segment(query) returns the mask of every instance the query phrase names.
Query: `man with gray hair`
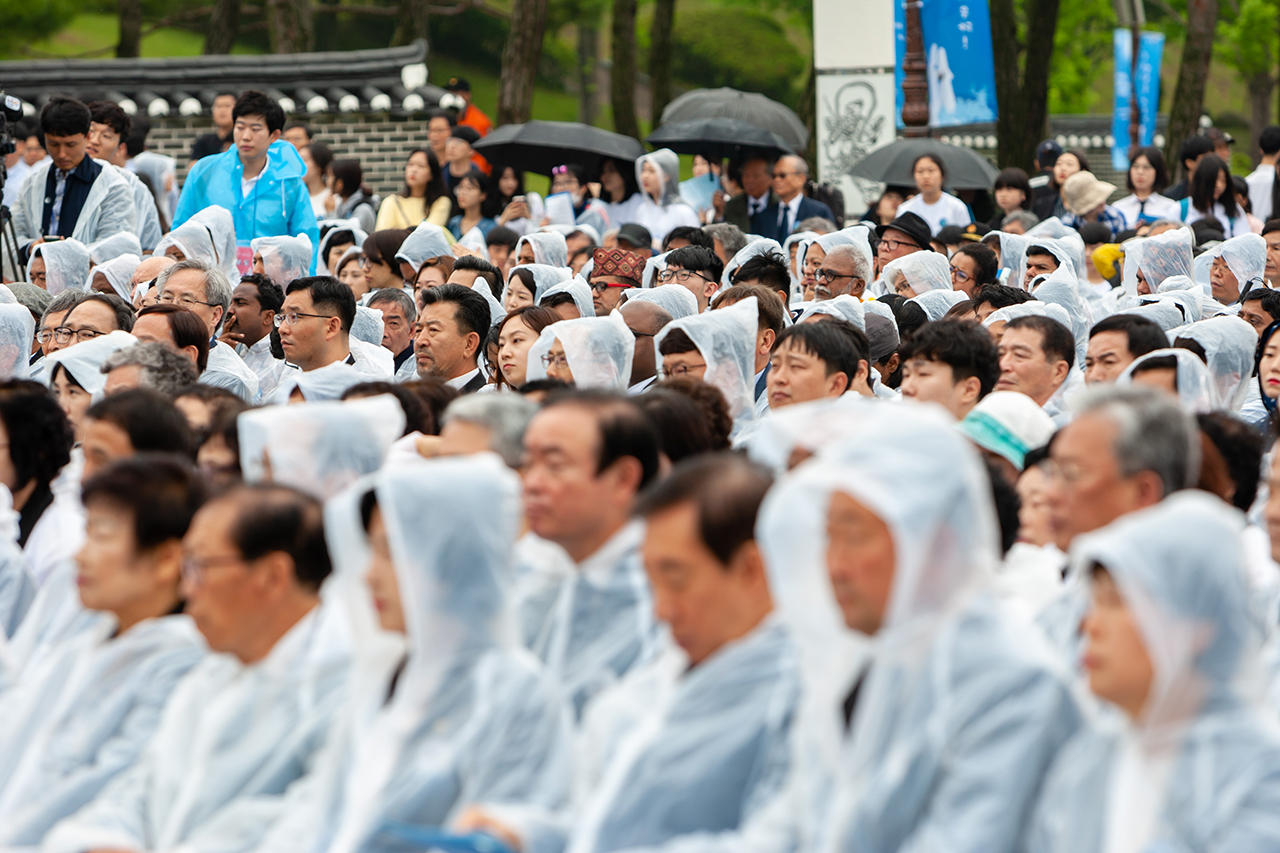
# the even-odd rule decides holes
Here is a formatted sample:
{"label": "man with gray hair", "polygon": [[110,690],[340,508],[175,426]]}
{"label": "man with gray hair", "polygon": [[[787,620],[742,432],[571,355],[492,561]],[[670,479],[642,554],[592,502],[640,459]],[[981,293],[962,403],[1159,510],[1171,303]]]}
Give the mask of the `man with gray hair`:
{"label": "man with gray hair", "polygon": [[393,288],[381,288],[374,291],[368,302],[368,307],[382,311],[383,329],[382,346],[394,355],[395,381],[400,382],[410,381],[416,377],[416,361],[414,357],[414,327],[417,317],[417,313],[413,298],[403,289]]}
{"label": "man with gray hair", "polygon": [[1001,219],[1000,230],[1006,233],[1017,234],[1024,234],[1032,228],[1039,224],[1039,217],[1031,211],[1025,210],[1016,210]]}
{"label": "man with gray hair", "polygon": [[[69,340],[59,344],[55,339],[55,329],[61,326],[73,308],[88,297],[88,293],[80,290],[66,290],[55,296],[44,311],[36,330],[36,341],[40,347],[39,351],[42,357],[47,356],[70,345]],[[31,363],[36,364],[37,359]]]}
{"label": "man with gray hair", "polygon": [[833,248],[825,257],[821,269],[817,270],[818,283],[815,289],[815,301],[831,300],[840,295],[848,295],[860,299],[868,282],[872,279],[871,268],[867,258],[852,245],[841,245]]}
{"label": "man with gray hair", "polygon": [[778,200],[776,206],[772,203],[761,216],[759,234],[782,243],[804,219],[819,217],[834,221],[835,217],[827,204],[805,196],[805,190],[809,177],[808,165],[804,159],[795,155],[785,155],[776,162],[773,172],[772,189]]}
{"label": "man with gray hair", "polygon": [[259,379],[257,375],[229,345],[216,339],[231,303],[232,287],[227,275],[218,267],[200,258],[189,258],[163,269],[156,278],[160,302],[176,304],[189,309],[206,324],[210,341],[208,366],[198,380],[202,383],[227,388],[253,405],[260,401]]}
{"label": "man with gray hair", "polygon": [[462,455],[490,451],[497,453],[513,469],[518,468],[522,457],[524,431],[539,407],[531,400],[518,394],[471,394],[458,397],[445,409],[442,419],[443,425],[439,438],[437,455]]}
{"label": "man with gray hair", "polygon": [[746,236],[737,225],[725,222],[703,226],[703,231],[712,238],[715,253],[720,259],[722,263],[727,264],[748,242]]}
{"label": "man with gray hair", "polygon": [[197,381],[199,375],[195,366],[188,357],[159,342],[141,342],[133,346],[114,352],[101,366],[101,372],[107,376],[104,393],[108,395],[138,387],[151,389],[172,398]]}

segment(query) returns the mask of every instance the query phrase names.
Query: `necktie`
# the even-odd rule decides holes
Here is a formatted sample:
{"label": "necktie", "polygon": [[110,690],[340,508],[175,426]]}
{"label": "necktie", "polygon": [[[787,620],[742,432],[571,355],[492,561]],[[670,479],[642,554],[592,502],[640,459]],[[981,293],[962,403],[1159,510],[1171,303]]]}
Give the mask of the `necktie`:
{"label": "necktie", "polygon": [[791,210],[789,205],[780,204],[780,213],[778,223],[780,233],[784,235],[789,234],[791,229],[790,224],[790,218]]}
{"label": "necktie", "polygon": [[59,228],[59,223],[66,185],[68,172],[57,169],[55,183],[55,195],[50,213],[49,236],[60,235]]}

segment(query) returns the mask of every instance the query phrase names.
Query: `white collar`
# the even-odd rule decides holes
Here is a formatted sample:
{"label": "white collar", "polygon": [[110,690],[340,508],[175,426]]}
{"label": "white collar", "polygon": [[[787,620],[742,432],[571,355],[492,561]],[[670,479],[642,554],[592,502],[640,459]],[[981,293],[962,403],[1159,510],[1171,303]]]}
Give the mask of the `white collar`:
{"label": "white collar", "polygon": [[447,380],[445,384],[457,390],[461,390],[466,385],[480,372],[478,366],[467,373],[449,380]]}

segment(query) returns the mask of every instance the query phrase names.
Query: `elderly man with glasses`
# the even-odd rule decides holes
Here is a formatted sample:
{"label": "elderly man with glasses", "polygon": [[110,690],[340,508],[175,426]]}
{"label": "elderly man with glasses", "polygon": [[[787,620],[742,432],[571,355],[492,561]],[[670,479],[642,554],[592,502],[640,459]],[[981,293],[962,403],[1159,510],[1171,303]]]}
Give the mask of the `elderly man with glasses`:
{"label": "elderly man with glasses", "polygon": [[97,293],[89,293],[64,314],[59,322],[51,328],[42,327],[37,334],[37,341],[43,345],[47,344],[49,354],[77,343],[95,338],[117,330],[131,332],[135,321],[132,309],[118,297]]}
{"label": "elderly man with glasses", "polygon": [[596,316],[604,316],[617,307],[627,290],[640,287],[644,268],[644,261],[631,252],[621,249],[602,249],[594,250],[592,257],[593,265],[589,279]]}
{"label": "elderly man with glasses", "polygon": [[252,404],[260,401],[260,384],[258,376],[228,344],[216,339],[232,301],[232,287],[225,273],[218,267],[202,259],[190,258],[162,269],[156,280],[160,302],[178,305],[191,311],[205,324],[210,342],[208,366],[200,378],[201,383],[226,388]]}
{"label": "elderly man with glasses", "polygon": [[818,283],[815,292],[815,301],[829,300],[841,295],[848,295],[860,299],[871,276],[869,261],[858,248],[850,245],[842,245],[833,248],[825,257],[822,267],[814,273]]}

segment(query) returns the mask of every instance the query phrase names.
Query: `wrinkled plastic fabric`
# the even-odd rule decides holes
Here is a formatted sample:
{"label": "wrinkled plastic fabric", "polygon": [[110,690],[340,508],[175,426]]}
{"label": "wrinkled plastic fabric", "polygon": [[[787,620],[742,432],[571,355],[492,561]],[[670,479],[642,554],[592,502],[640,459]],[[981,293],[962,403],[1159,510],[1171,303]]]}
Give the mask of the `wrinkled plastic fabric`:
{"label": "wrinkled plastic fabric", "polygon": [[[566,266],[551,266],[539,263],[533,264],[518,265],[512,269],[512,274],[518,269],[527,269],[533,275],[535,286],[533,297],[533,304],[538,306],[542,297],[551,286],[560,282],[573,278],[572,270]],[[511,278],[510,274],[502,292],[501,301],[505,306],[507,299]]]}
{"label": "wrinkled plastic fabric", "polygon": [[405,239],[395,257],[396,261],[410,263],[416,275],[425,261],[442,256],[453,257],[453,252],[444,229],[437,225],[424,221],[417,226]]}
{"label": "wrinkled plastic fabric", "polygon": [[1140,257],[1138,263],[1151,290],[1154,294],[1168,278],[1176,276],[1192,277],[1194,273],[1192,251],[1193,236],[1190,228],[1178,228],[1144,240]]}
{"label": "wrinkled plastic fabric", "polygon": [[[636,186],[643,187],[642,174],[643,165],[648,161],[656,168],[662,184],[661,198],[657,205],[664,207],[674,203],[683,203],[679,193],[680,171],[679,156],[669,149],[663,148],[643,155],[635,161]],[[652,204],[652,198],[646,199]],[[641,190],[642,195],[647,195]]]}
{"label": "wrinkled plastic fabric", "polygon": [[485,298],[490,310],[490,326],[496,325],[504,319],[506,314],[503,304],[496,299],[488,282],[483,277],[477,277],[470,288]]}
{"label": "wrinkled plastic fabric", "polygon": [[31,249],[31,257],[27,265],[27,281],[31,280],[32,263],[37,256],[44,258],[46,273],[45,290],[55,296],[66,290],[84,290],[90,266],[90,256],[88,248],[82,243],[72,238],[44,243]]}
{"label": "wrinkled plastic fabric", "polygon": [[1059,265],[1058,269],[1066,269],[1074,279],[1079,280],[1079,272],[1069,246],[1059,239],[1039,239],[1033,240],[1028,244],[1026,253],[1023,259],[1024,263],[1023,267],[1024,287],[1029,290],[1034,290],[1034,282],[1026,277],[1026,256],[1032,253],[1031,248],[1041,248],[1049,252],[1055,259]]}
{"label": "wrinkled plastic fabric", "polygon": [[658,274],[666,269],[666,258],[669,252],[665,252],[646,259],[644,270],[642,276],[642,288],[649,289],[658,286],[657,279]]}
{"label": "wrinkled plastic fabric", "polygon": [[43,361],[44,370],[42,382],[52,389],[54,369],[61,364],[83,389],[90,393],[93,403],[102,399],[107,377],[100,370],[103,363],[116,351],[134,346],[139,342],[129,333],[117,330],[84,342],[75,343],[46,357]]}
{"label": "wrinkled plastic fabric", "polygon": [[1265,286],[1266,242],[1259,234],[1245,234],[1225,241],[1218,246],[1203,254],[1215,258],[1221,256],[1229,269],[1236,278],[1242,294],[1250,281],[1256,286]]}
{"label": "wrinkled plastic fabric", "polygon": [[384,330],[384,325],[381,310],[359,305],[349,333],[349,337],[377,346],[381,346]]}
{"label": "wrinkled plastic fabric", "polygon": [[[812,847],[823,852],[903,850],[1012,851],[1017,843],[1042,772],[1079,722],[1066,680],[1034,630],[1005,611],[989,590],[999,558],[998,532],[985,471],[977,453],[940,409],[907,403],[891,406],[861,400],[824,410],[836,414],[826,431],[839,436],[781,480],[762,506],[757,531],[779,615],[796,628],[804,663],[806,699],[818,703],[812,712],[815,725],[804,727],[806,764],[798,775],[824,797],[802,803],[820,817]],[[826,568],[826,515],[832,493],[850,496],[886,523],[894,544],[894,580],[879,631],[870,640],[870,664],[863,674],[848,736],[843,732],[841,706],[858,674],[857,637],[843,625]],[[827,640],[844,634],[844,648],[834,656]],[[844,669],[834,670],[827,657],[842,658]]]}
{"label": "wrinkled plastic fabric", "polygon": [[403,435],[405,415],[398,401],[389,394],[372,398],[268,407],[246,411],[238,416],[240,459],[245,481],[252,483],[269,481],[297,488],[323,500],[333,496],[360,477],[377,470],[385,459],[392,443]]}
{"label": "wrinkled plastic fabric", "polygon": [[689,289],[680,284],[664,284],[648,289],[633,289],[626,295],[626,301],[648,301],[657,304],[669,313],[674,320],[696,315],[698,311],[698,300]]}
{"label": "wrinkled plastic fabric", "polygon": [[537,304],[541,305],[546,298],[562,293],[568,293],[573,299],[581,318],[595,317],[594,305],[590,285],[584,280],[577,276],[549,285],[538,297]]}
{"label": "wrinkled plastic fabric", "polygon": [[1020,289],[1025,289],[1023,278],[1025,271],[1025,256],[1026,248],[1033,242],[1034,238],[1023,235],[1011,234],[1003,232],[994,232],[994,240],[990,234],[982,242],[986,243],[998,242],[1000,258],[999,270],[1007,270],[1007,274],[1002,283]]}
{"label": "wrinkled plastic fabric", "polygon": [[867,267],[874,275],[875,265],[875,254],[872,250],[869,235],[871,230],[867,225],[859,223],[847,227],[842,230],[819,236],[813,239],[802,242],[797,252],[796,269],[803,273],[805,260],[810,246],[816,244],[829,254],[833,248],[843,245],[852,246],[862,254],[867,263]]}
{"label": "wrinkled plastic fabric", "polygon": [[337,235],[346,233],[350,235],[355,244],[346,250],[340,258],[339,262],[353,249],[360,249],[368,235],[361,227],[358,219],[346,219],[344,220],[330,220],[324,224],[331,226],[320,240],[317,267],[317,275],[332,275],[336,277],[336,273],[328,268],[327,261],[330,245]]}
{"label": "wrinkled plastic fabric", "polygon": [[734,255],[725,266],[722,274],[721,283],[722,289],[731,286],[733,275],[741,266],[754,257],[770,254],[776,254],[785,258],[782,247],[777,241],[767,238],[761,238],[751,241]]}
{"label": "wrinkled plastic fabric", "polygon": [[1154,675],[1140,718],[1131,721],[1116,714],[1101,716],[1066,744],[1047,779],[1026,848],[1033,853],[1072,853],[1102,850],[1225,850],[1262,853],[1280,846],[1280,745],[1270,710],[1261,709],[1250,694],[1259,643],[1251,610],[1241,537],[1244,517],[1212,495],[1185,490],[1080,538],[1071,553],[1076,574],[1085,572],[1096,563],[1107,569],[1125,602],[1150,657]]}
{"label": "wrinkled plastic fabric", "polygon": [[87,245],[92,263],[100,265],[106,262],[125,255],[141,256],[144,251],[136,235],[128,232],[121,232]]}
{"label": "wrinkled plastic fabric", "polygon": [[812,303],[801,315],[798,322],[803,322],[817,314],[824,314],[840,318],[849,322],[865,333],[865,311],[864,304],[858,298],[843,294],[831,299]]}
{"label": "wrinkled plastic fabric", "polygon": [[1136,307],[1122,309],[1116,314],[1134,315],[1150,320],[1160,326],[1163,331],[1167,332],[1186,323],[1186,319],[1182,310],[1171,301],[1163,300],[1150,301]]}
{"label": "wrinkled plastic fabric", "polygon": [[214,255],[212,262],[219,266],[232,282],[238,282],[240,276],[237,265],[237,239],[233,215],[228,209],[217,205],[210,205],[192,215],[187,221],[203,225],[211,236]]}
{"label": "wrinkled plastic fabric", "polygon": [[1206,353],[1208,366],[1216,391],[1215,397],[1219,407],[1237,413],[1243,404],[1248,393],[1253,372],[1255,354],[1259,337],[1251,325],[1237,316],[1221,315],[1193,323],[1179,332],[1179,337],[1189,338],[1200,343]]}
{"label": "wrinkled plastic fabric", "polygon": [[287,367],[281,370],[280,377],[271,401],[278,404],[288,404],[294,388],[298,388],[305,401],[313,403],[340,399],[347,389],[354,385],[369,381],[368,376],[345,362],[336,362],[311,371],[303,371]]}
{"label": "wrinkled plastic fabric", "polygon": [[[802,265],[800,251],[820,236],[817,232],[807,231],[800,231],[787,236],[781,243],[782,254],[788,265],[791,281],[793,298],[801,279]],[[803,244],[798,246],[794,264],[790,251],[791,247],[796,244]]]}
{"label": "wrinkled plastic fabric", "polygon": [[899,277],[918,295],[934,290],[952,290],[952,284],[948,262],[945,256],[938,253],[921,251],[909,254],[891,262],[882,269],[882,276],[891,292],[895,292]]}
{"label": "wrinkled plastic fabric", "polygon": [[1162,348],[1143,355],[1127,366],[1117,380],[1117,384],[1125,385],[1134,383],[1134,373],[1151,360],[1171,356],[1177,360],[1177,393],[1179,405],[1190,414],[1206,413],[1222,408],[1218,391],[1208,369],[1198,356],[1189,350],[1178,348]]}
{"label": "wrinkled plastic fabric", "polygon": [[1042,279],[1033,292],[1036,299],[1047,304],[1059,305],[1067,314],[1070,320],[1066,327],[1071,331],[1076,344],[1076,365],[1083,365],[1087,351],[1092,319],[1079,293],[1079,283],[1074,273],[1064,266]]}
{"label": "wrinkled plastic fabric", "polygon": [[114,618],[104,613],[93,613],[94,627],[63,640],[49,655],[25,669],[19,683],[4,693],[0,709],[0,843],[7,845],[36,845],[56,822],[76,812],[94,798],[115,776],[128,769],[147,746],[167,699],[183,676],[205,655],[205,645],[189,616],[179,615],[144,620],[117,638]]}
{"label": "wrinkled plastic fabric", "polygon": [[90,270],[86,280],[85,290],[92,290],[94,276],[99,273],[104,276],[117,296],[130,304],[132,297],[132,275],[142,260],[137,254],[124,254],[110,260],[102,262]]}
{"label": "wrinkled plastic fabric", "polygon": [[692,341],[706,364],[703,381],[718,388],[724,396],[738,432],[754,421],[755,352],[758,328],[758,304],[755,297],[748,297],[730,306],[672,322],[663,328],[653,340],[660,376],[664,360],[659,347],[673,329],[681,329]]}
{"label": "wrinkled plastic fabric", "polygon": [[554,323],[544,329],[528,352],[526,382],[546,378],[546,370],[541,357],[548,354],[555,340],[560,340],[576,387],[625,390],[629,384],[635,343],[634,336],[619,313],[615,311],[604,317],[587,317]]}
{"label": "wrinkled plastic fabric", "polygon": [[920,294],[907,300],[921,306],[929,322],[941,320],[952,307],[961,302],[966,301],[969,297],[961,291],[949,290],[931,290]]}
{"label": "wrinkled plastic fabric", "polygon": [[196,221],[189,221],[165,234],[157,245],[155,255],[164,255],[171,246],[178,249],[186,259],[197,259],[216,265],[217,257],[212,234],[203,223]]}
{"label": "wrinkled plastic fabric", "polygon": [[[318,770],[314,792],[276,828],[262,850],[340,852],[401,850],[401,844],[378,833],[388,820],[428,827],[447,825],[463,806],[479,801],[535,803],[552,809],[561,804],[570,786],[570,721],[557,688],[537,661],[518,645],[511,606],[510,562],[520,516],[518,479],[496,456],[484,454],[411,463],[372,478],[395,569],[406,627],[407,658],[378,661],[376,678],[364,678]],[[349,519],[338,527],[345,537],[364,538],[357,499],[340,502]],[[358,552],[343,542],[337,553]]]}
{"label": "wrinkled plastic fabric", "polygon": [[17,304],[1,304],[0,309],[0,379],[20,378],[25,380],[29,375],[28,360],[35,334],[35,321],[30,311],[24,306]]}
{"label": "wrinkled plastic fabric", "polygon": [[1155,302],[1163,302],[1175,305],[1181,313],[1186,323],[1193,323],[1203,319],[1204,304],[1200,295],[1196,292],[1189,290],[1175,290],[1159,292],[1153,296],[1138,297],[1142,303]]}
{"label": "wrinkled plastic fabric", "polygon": [[308,276],[313,252],[310,237],[304,233],[296,237],[285,236],[253,238],[250,245],[255,253],[261,254],[265,275],[284,290],[294,280]]}
{"label": "wrinkled plastic fabric", "polygon": [[988,328],[997,322],[1007,322],[1021,317],[1032,316],[1044,316],[1055,320],[1068,329],[1072,328],[1071,320],[1066,311],[1060,305],[1036,301],[1027,302],[1004,307],[996,310],[985,319],[982,324],[984,328]]}
{"label": "wrinkled plastic fabric", "polygon": [[536,264],[563,268],[567,268],[569,263],[567,244],[564,235],[554,232],[538,232],[524,236],[519,239],[511,255],[518,259],[523,245],[527,243],[532,247]]}

